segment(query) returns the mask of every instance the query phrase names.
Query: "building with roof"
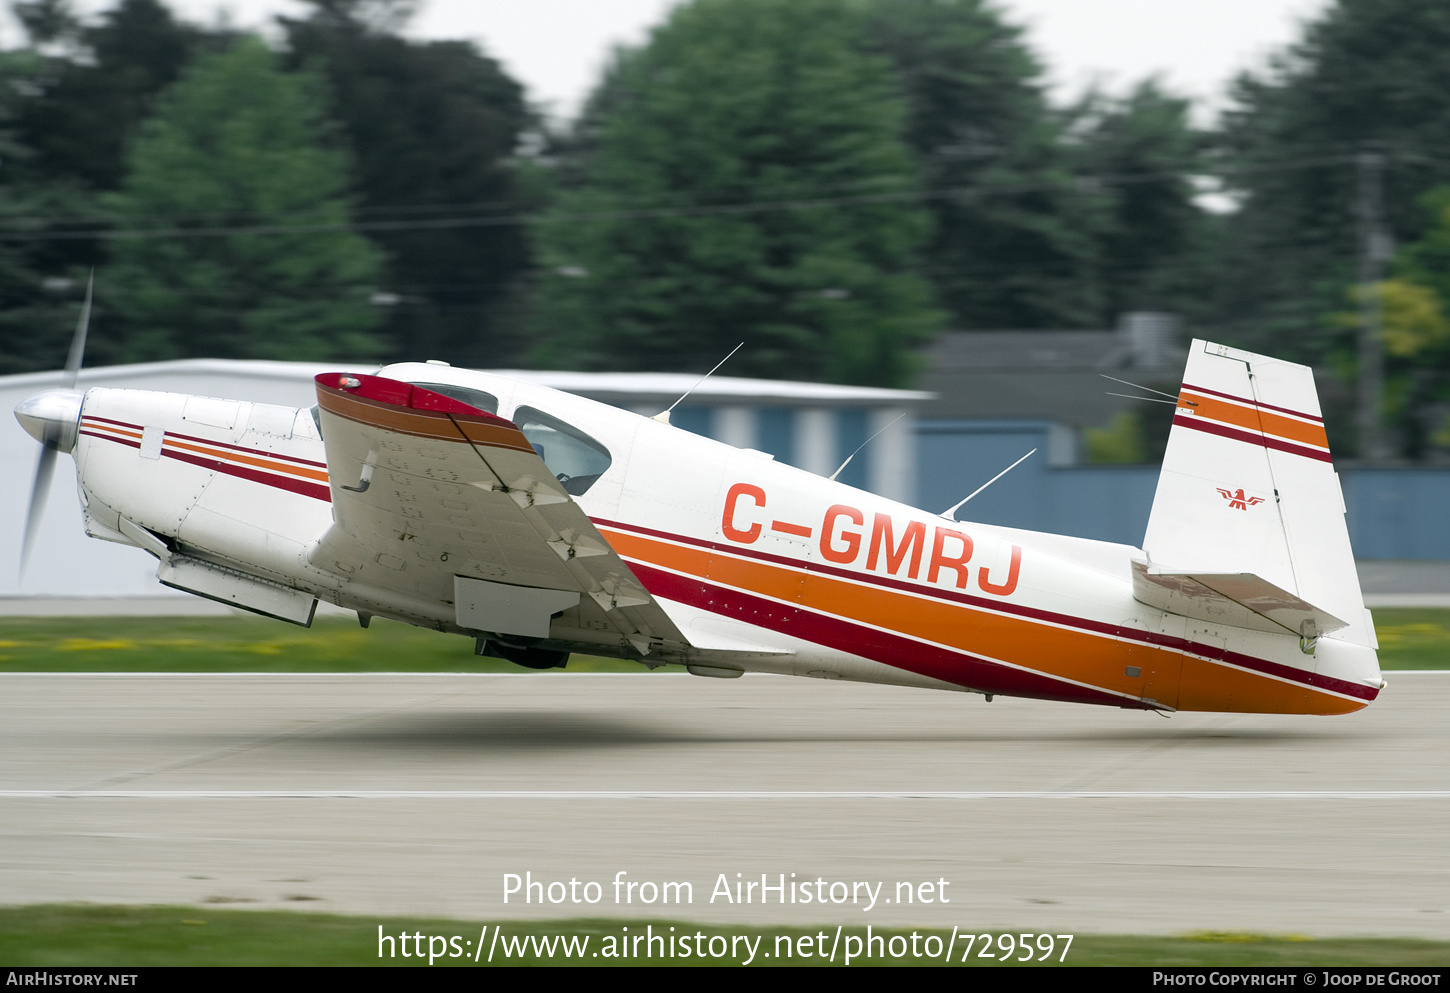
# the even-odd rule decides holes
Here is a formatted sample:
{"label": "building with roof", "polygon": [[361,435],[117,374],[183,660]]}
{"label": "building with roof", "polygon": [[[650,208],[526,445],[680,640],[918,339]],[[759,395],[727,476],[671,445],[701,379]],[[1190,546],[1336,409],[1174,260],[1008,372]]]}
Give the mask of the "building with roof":
{"label": "building with roof", "polygon": [[1077,431],[1108,424],[1115,415],[1141,407],[1137,401],[1117,394],[1136,392],[1113,378],[1175,393],[1187,354],[1178,319],[1168,313],[1125,314],[1117,330],[1061,331],[953,331],[940,334],[923,353],[925,367],[917,382],[918,388],[936,395],[917,412],[923,420],[1045,420]]}
{"label": "building with roof", "polygon": [[[934,510],[948,508],[1029,451],[1037,452],[959,511],[961,519],[1138,545],[1142,540],[1158,479],[1157,463],[1094,465],[1085,457],[1087,435],[1130,413],[1165,440],[1179,386],[1189,345],[1176,317],[1167,313],[1124,314],[1116,329],[1079,331],[972,331],[943,333],[923,352],[925,368],[916,385],[935,395],[917,409],[917,505]],[[1450,470],[1437,466],[1375,467],[1343,466],[1340,470],[1352,540],[1360,558],[1383,560],[1450,560]],[[1344,387],[1330,380],[1319,380],[1321,404],[1331,404]]]}

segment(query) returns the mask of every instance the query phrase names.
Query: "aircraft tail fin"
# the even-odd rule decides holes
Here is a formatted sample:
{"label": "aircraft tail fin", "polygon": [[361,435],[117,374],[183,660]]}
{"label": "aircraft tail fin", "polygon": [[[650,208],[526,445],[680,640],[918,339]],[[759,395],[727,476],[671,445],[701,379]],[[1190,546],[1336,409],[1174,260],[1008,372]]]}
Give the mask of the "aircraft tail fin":
{"label": "aircraft tail fin", "polygon": [[1147,561],[1135,564],[1135,595],[1143,601],[1175,613],[1236,626],[1299,634],[1308,646],[1321,634],[1374,649],[1373,627],[1364,606],[1351,549],[1341,488],[1332,464],[1312,371],[1307,367],[1195,339],[1192,344],[1144,544]]}

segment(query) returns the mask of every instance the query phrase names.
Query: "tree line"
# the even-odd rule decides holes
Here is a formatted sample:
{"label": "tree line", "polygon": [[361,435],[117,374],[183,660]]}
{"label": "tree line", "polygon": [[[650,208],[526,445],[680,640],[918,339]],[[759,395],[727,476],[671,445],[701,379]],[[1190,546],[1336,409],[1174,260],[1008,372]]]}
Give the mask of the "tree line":
{"label": "tree line", "polygon": [[[1118,96],[1092,91],[1066,107],[1048,100],[1040,61],[988,0],[693,0],[679,5],[640,47],[618,50],[577,120],[561,126],[540,116],[521,85],[473,43],[404,38],[411,0],[310,0],[304,16],[280,19],[280,42],[183,23],[159,0],[121,0],[91,23],[78,20],[68,0],[10,0],[28,40],[0,57],[0,373],[57,367],[89,268],[98,270],[94,364],[196,356],[304,359],[442,358],[463,365],[703,371],[743,339],[732,373],[878,385],[909,385],[923,344],[941,330],[1102,328],[1132,309],[1176,312],[1193,333],[1315,364],[1338,375],[1330,406],[1352,407],[1366,292],[1373,293],[1386,356],[1384,408],[1396,451],[1414,458],[1450,448],[1450,81],[1450,10],[1432,0],[1337,0],[1267,67],[1234,82],[1227,111],[1211,129],[1195,125],[1190,102],[1150,78]],[[1353,451],[1355,440],[1335,417],[1336,450]],[[1373,286],[1363,284],[1365,253],[1379,253]],[[1367,191],[1366,155],[1378,163]]]}

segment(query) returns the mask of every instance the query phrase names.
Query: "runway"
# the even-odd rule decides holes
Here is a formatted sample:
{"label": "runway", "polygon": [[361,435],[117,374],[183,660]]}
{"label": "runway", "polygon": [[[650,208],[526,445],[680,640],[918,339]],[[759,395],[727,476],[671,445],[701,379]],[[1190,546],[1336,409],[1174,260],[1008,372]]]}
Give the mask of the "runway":
{"label": "runway", "polygon": [[[1144,713],[761,675],[728,681],[673,675],[0,675],[0,901],[194,904],[515,921],[576,916],[660,917],[740,926],[764,923],[930,926],[1060,933],[1179,933],[1195,930],[1450,937],[1450,673],[1400,673],[1367,711],[1339,718]],[[548,902],[573,880],[598,883],[599,902]],[[503,896],[508,873],[544,883],[532,904]],[[762,881],[772,888],[744,903],[724,900],[719,886]],[[790,903],[807,880],[822,894],[854,893],[854,899]],[[649,892],[690,895],[689,903],[641,902]]]}

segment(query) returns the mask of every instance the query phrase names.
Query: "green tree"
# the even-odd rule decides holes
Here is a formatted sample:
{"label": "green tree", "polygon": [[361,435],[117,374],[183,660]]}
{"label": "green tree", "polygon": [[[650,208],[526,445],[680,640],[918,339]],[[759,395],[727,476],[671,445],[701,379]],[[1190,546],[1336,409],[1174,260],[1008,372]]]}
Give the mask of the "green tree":
{"label": "green tree", "polygon": [[1061,137],[1061,123],[1048,106],[1042,89],[1041,66],[1022,41],[1020,32],[983,0],[871,0],[867,7],[870,46],[890,59],[910,105],[906,138],[920,166],[936,225],[926,253],[927,271],[958,328],[1080,327],[1097,325],[1104,309],[1093,236],[1098,204],[1075,186]]}
{"label": "green tree", "polygon": [[1205,137],[1190,124],[1190,101],[1166,92],[1150,78],[1119,99],[1092,92],[1068,112],[1065,152],[1074,174],[1082,178],[1078,195],[1091,203],[1080,204],[1075,216],[1092,236],[1103,305],[1099,326],[1109,325],[1120,313],[1145,310],[1170,311],[1190,317],[1203,317],[1215,226],[1196,200],[1193,177],[1206,171]]}
{"label": "green tree", "polygon": [[890,58],[910,102],[908,141],[921,167],[935,224],[926,269],[959,328],[1104,327],[1131,308],[1186,310],[1202,292],[1197,284],[1206,234],[1204,213],[1195,205],[1190,176],[1198,169],[1202,139],[1189,124],[1189,102],[1166,93],[1151,79],[1120,99],[1093,92],[1065,111],[1055,111],[1045,98],[1040,65],[1015,28],[984,0],[869,0],[871,45]]}
{"label": "green tree", "polygon": [[49,217],[74,213],[81,198],[67,184],[41,182],[33,166],[34,152],[24,144],[17,130],[18,107],[43,69],[42,60],[32,51],[0,52],[0,375],[58,368],[64,363],[72,333],[82,274],[66,268],[64,259],[56,257],[55,242],[39,239],[50,227]]}
{"label": "green tree", "polygon": [[317,69],[329,83],[331,114],[345,132],[354,153],[359,216],[370,221],[420,225],[377,230],[371,235],[387,254],[384,284],[398,302],[388,310],[387,330],[395,357],[417,359],[435,357],[463,364],[496,366],[520,360],[527,346],[520,305],[532,259],[526,230],[516,223],[449,226],[458,218],[508,217],[526,210],[511,157],[531,119],[520,85],[469,42],[409,42],[396,34],[412,5],[388,0],[313,0],[315,12],[306,20],[285,20],[291,67]]}
{"label": "green tree", "polygon": [[1402,451],[1412,456],[1422,456],[1432,449],[1450,450],[1450,212],[1450,185],[1431,191],[1421,199],[1429,225],[1419,240],[1405,247],[1394,261],[1394,277],[1379,284],[1387,365],[1388,414],[1398,432]]}
{"label": "green tree", "polygon": [[[13,299],[16,293],[35,296],[34,306],[57,305],[73,296],[92,266],[100,269],[99,295],[87,361],[104,364],[123,357],[116,344],[121,334],[107,296],[105,241],[74,234],[105,227],[105,212],[98,194],[118,189],[125,173],[125,147],[163,89],[175,81],[196,47],[219,41],[215,36],[178,24],[160,0],[122,0],[89,26],[81,23],[70,0],[15,0],[9,5],[30,39],[28,47],[7,54],[6,125],[19,154],[5,154],[0,173],[9,196],[2,226],[28,241],[12,241],[11,247],[22,254],[35,279],[5,280],[6,313],[29,321],[29,307]],[[32,321],[29,331],[3,361],[27,368],[53,368],[64,362],[73,320]],[[23,289],[36,283],[42,290]]]}
{"label": "green tree", "polygon": [[74,39],[80,32],[80,23],[69,0],[13,0],[11,7],[13,14],[34,43],[52,45],[65,43]]}
{"label": "green tree", "polygon": [[127,323],[124,357],[137,360],[190,356],[307,359],[377,355],[383,344],[373,331],[379,319],[369,301],[382,260],[368,241],[344,229],[349,222],[347,156],[330,145],[319,84],[307,74],[283,74],[262,41],[245,37],[228,52],[200,56],[159,103],[156,115],[144,124],[132,145],[124,187],[113,201],[116,226],[132,236],[115,240],[109,281],[117,308]]}
{"label": "green tree", "polygon": [[929,219],[915,200],[919,175],[901,136],[906,109],[886,61],[866,50],[857,6],[844,0],[700,0],[678,7],[643,48],[619,52],[567,149],[562,192],[540,231],[546,271],[541,308],[548,341],[539,361],[597,368],[697,369],[711,364],[743,339],[747,346],[730,365],[732,373],[888,385],[906,383],[912,368],[911,346],[932,334],[941,324],[927,283],[916,273],[917,253],[929,233]]}
{"label": "green tree", "polygon": [[18,128],[24,141],[36,151],[34,166],[49,177],[67,177],[95,190],[118,190],[125,172],[125,147],[140,122],[151,113],[157,95],[179,78],[182,70],[204,38],[203,32],[179,24],[160,0],[125,0],[103,14],[97,25],[82,30],[71,17],[68,4],[47,0],[14,4],[34,44],[47,45],[62,39],[70,42],[68,54],[52,57],[48,69],[38,80],[33,97],[25,102]]}
{"label": "green tree", "polygon": [[1337,0],[1266,72],[1240,78],[1233,89],[1234,104],[1223,120],[1221,157],[1243,205],[1226,224],[1222,278],[1216,304],[1220,334],[1239,343],[1315,362],[1339,352],[1343,365],[1353,368],[1353,336],[1337,328],[1331,315],[1342,306],[1344,288],[1355,281],[1359,243],[1355,207],[1358,196],[1355,155],[1369,148],[1388,155],[1384,186],[1385,217],[1398,243],[1416,242],[1427,228],[1419,197],[1450,179],[1450,101],[1450,58],[1450,6],[1418,0]]}
{"label": "green tree", "polygon": [[1420,239],[1404,248],[1397,259],[1395,269],[1401,278],[1420,285],[1430,291],[1443,303],[1450,302],[1450,185],[1430,191],[1422,200],[1428,222]]}

